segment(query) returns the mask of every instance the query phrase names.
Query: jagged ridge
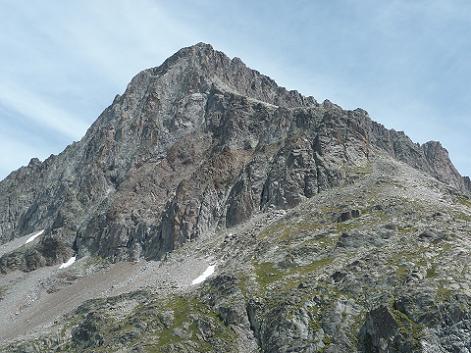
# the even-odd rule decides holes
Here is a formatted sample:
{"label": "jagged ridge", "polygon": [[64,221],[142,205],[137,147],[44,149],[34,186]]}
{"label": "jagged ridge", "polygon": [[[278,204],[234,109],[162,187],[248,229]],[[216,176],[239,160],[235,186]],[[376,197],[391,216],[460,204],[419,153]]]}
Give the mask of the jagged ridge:
{"label": "jagged ridge", "polygon": [[364,166],[373,155],[385,153],[431,175],[463,192],[471,191],[469,179],[461,177],[448,158],[448,153],[438,143],[414,144],[404,133],[386,129],[380,124],[373,122],[364,110],[346,111],[328,101],[319,104],[314,99],[280,87],[271,79],[246,67],[240,59],[231,59],[204,43],[182,49],[158,67],[143,71],[134,77],[122,96],[117,96],[112,105],[103,112],[81,141],[71,145],[59,156],[52,156],[42,163],[34,158],[28,166],[10,174],[0,185],[0,243],[42,228],[46,229],[45,236],[33,254],[13,253],[0,259],[0,269],[5,272],[16,268],[27,270],[62,261],[74,252],[81,256],[92,253],[118,260],[159,257],[189,239],[209,235],[218,227],[231,227],[246,221],[259,212],[273,208],[290,208],[326,189],[351,182],[349,168]]}

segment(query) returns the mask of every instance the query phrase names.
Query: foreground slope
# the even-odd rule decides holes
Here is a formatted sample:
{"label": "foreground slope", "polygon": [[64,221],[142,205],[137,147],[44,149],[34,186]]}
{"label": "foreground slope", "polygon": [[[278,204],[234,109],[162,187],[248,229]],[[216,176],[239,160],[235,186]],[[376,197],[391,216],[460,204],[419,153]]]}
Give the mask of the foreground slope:
{"label": "foreground slope", "polygon": [[[89,301],[32,337],[21,339],[3,349],[10,352],[79,352],[373,352],[464,352],[469,348],[471,319],[470,302],[470,270],[467,262],[470,252],[468,223],[471,219],[471,201],[452,188],[402,163],[383,155],[349,171],[358,180],[351,185],[334,188],[317,195],[288,211],[269,211],[228,232],[220,232],[210,239],[203,239],[188,243],[173,253],[171,258],[159,263],[162,270],[167,272],[172,263],[178,263],[182,271],[188,270],[187,261],[207,258],[216,264],[216,274],[199,286],[191,286],[190,281],[161,286],[150,283],[136,291]],[[61,298],[62,289],[53,294],[57,301]],[[20,320],[14,330],[19,330],[24,321]],[[206,266],[200,266],[199,274]]]}
{"label": "foreground slope", "polygon": [[[461,177],[438,142],[416,145],[404,133],[386,129],[361,110],[347,111],[325,100],[321,105],[312,98],[278,87],[274,81],[202,43],[179,51],[159,67],[140,72],[91,127],[83,139],[42,163],[35,159],[0,183],[0,315],[9,318],[0,328],[4,351],[61,352],[128,352],[461,352],[469,348],[468,271],[465,260],[469,254],[467,236],[470,215],[470,179]],[[214,265],[217,272],[201,285],[192,283]],[[59,266],[73,257],[78,262],[61,270]]]}

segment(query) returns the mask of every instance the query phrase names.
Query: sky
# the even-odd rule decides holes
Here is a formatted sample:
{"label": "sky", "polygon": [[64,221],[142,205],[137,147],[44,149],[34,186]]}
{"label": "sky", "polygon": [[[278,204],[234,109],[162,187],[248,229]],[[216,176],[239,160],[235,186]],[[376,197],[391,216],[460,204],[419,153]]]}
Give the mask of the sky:
{"label": "sky", "polygon": [[452,160],[463,175],[471,175],[471,139],[469,134],[471,126],[471,2],[467,0],[360,0],[255,0],[249,1],[183,0],[179,1],[139,0],[0,0],[0,180],[35,156],[43,160],[51,154],[58,154],[69,144],[80,139],[99,114],[111,103],[116,94],[121,94],[132,77],[143,69],[157,66],[179,49],[200,42],[208,42],[231,57],[238,56],[249,66],[273,78],[280,85],[315,97],[319,102],[328,99],[346,109],[364,108],[371,117],[387,127],[405,131],[415,142],[423,143],[429,140],[439,140],[449,150]]}

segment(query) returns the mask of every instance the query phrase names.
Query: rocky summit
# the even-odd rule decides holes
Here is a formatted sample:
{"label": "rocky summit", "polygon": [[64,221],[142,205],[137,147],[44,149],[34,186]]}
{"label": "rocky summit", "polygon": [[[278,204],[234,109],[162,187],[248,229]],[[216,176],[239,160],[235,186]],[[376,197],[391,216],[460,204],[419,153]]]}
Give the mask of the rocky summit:
{"label": "rocky summit", "polygon": [[0,352],[145,352],[382,353],[390,352],[471,353],[471,277],[470,258],[471,180],[460,175],[439,142],[414,143],[402,132],[388,129],[372,120],[363,109],[348,111],[328,101],[321,102],[278,86],[273,80],[201,42],[177,52],[158,67],[141,71],[94,123],[83,138],[43,162],[35,159],[0,182]]}

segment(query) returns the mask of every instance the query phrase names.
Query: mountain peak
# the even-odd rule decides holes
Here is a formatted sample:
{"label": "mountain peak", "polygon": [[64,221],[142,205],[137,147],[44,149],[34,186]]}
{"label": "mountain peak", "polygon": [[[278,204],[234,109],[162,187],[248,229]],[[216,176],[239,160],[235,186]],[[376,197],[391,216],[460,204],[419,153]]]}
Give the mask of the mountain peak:
{"label": "mountain peak", "polygon": [[145,92],[149,86],[165,86],[163,94],[171,93],[176,94],[192,91],[206,94],[213,86],[221,91],[248,97],[268,104],[292,108],[299,107],[317,106],[318,104],[313,97],[305,97],[296,91],[290,91],[280,86],[272,79],[248,67],[238,58],[230,58],[222,52],[216,50],[209,44],[200,42],[194,45],[180,49],[160,66],[145,70],[134,77],[128,86],[130,95],[136,96],[135,91]]}
{"label": "mountain peak", "polygon": [[[402,132],[392,131],[373,121],[363,109],[348,111],[327,100],[323,104],[277,85],[275,81],[201,42],[177,52],[160,66],[140,72],[88,130],[85,137],[42,163],[37,159],[0,182],[0,272],[7,285],[0,285],[0,315],[8,319],[0,325],[0,351],[129,351],[196,352],[326,352],[410,352],[429,343],[433,352],[457,352],[456,337],[469,343],[470,318],[466,266],[468,260],[471,180],[461,177],[449,159],[448,152],[437,142],[416,144]],[[63,320],[58,315],[102,294],[117,295],[113,300],[91,300]],[[34,342],[5,347],[4,340],[34,333]],[[40,338],[35,333],[46,328],[51,332]]]}
{"label": "mountain peak", "polygon": [[[203,56],[208,56],[213,55],[216,51],[213,47],[212,45],[203,42],[199,42],[197,43],[187,47],[185,47],[179,50],[173,55],[169,58],[175,57],[173,56],[180,57],[191,56],[197,54]],[[226,55],[221,52],[217,52],[224,55]]]}
{"label": "mountain peak", "polygon": [[214,51],[214,49],[212,45],[208,43],[203,42],[199,42],[195,44],[188,47],[186,48],[193,48],[194,50],[198,50],[206,52],[210,51]]}

